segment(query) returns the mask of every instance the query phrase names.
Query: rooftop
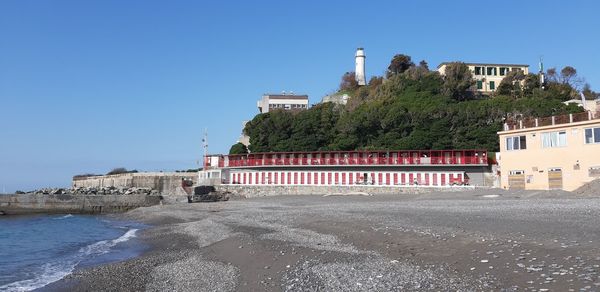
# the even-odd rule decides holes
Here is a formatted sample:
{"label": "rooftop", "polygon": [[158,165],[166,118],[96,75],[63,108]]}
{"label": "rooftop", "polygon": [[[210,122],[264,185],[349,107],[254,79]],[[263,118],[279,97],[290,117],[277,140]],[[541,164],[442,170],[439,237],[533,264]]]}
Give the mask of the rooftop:
{"label": "rooftop", "polygon": [[[485,66],[512,67],[529,67],[529,65],[525,64],[510,64],[490,63],[475,63],[463,62],[467,65],[480,66]],[[442,62],[437,66],[438,70],[441,66],[450,64],[454,62]]]}
{"label": "rooftop", "polygon": [[264,94],[263,97],[267,97],[270,99],[308,99],[308,95],[304,95],[286,94]]}
{"label": "rooftop", "polygon": [[530,129],[541,128],[549,128],[572,124],[588,122],[589,121],[600,121],[600,116],[591,112],[588,111],[579,113],[537,118],[508,119],[504,124],[503,130],[497,133],[500,134],[504,134],[504,132],[515,131],[526,131]]}

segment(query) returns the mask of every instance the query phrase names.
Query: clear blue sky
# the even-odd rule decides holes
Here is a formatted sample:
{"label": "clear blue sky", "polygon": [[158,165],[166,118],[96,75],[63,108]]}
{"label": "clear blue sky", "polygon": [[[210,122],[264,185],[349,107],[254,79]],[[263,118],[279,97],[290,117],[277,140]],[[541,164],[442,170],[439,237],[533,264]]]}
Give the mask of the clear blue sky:
{"label": "clear blue sky", "polygon": [[393,55],[399,53],[411,55],[416,62],[424,58],[433,69],[442,61],[498,62],[530,64],[535,72],[539,56],[543,54],[546,67],[574,66],[596,91],[600,89],[600,18],[598,1],[502,1],[489,5],[484,1],[378,1],[123,1],[2,0],[0,4],[0,192],[69,185],[71,176],[80,173],[104,173],[115,167],[152,171],[194,168],[201,154],[201,138],[204,127],[209,128],[210,152],[226,152],[238,138],[242,121],[250,119],[257,113],[256,102],[264,92],[291,91],[308,94],[312,104],[337,88],[342,73],[353,70],[355,47],[365,47],[368,77],[382,74]]}

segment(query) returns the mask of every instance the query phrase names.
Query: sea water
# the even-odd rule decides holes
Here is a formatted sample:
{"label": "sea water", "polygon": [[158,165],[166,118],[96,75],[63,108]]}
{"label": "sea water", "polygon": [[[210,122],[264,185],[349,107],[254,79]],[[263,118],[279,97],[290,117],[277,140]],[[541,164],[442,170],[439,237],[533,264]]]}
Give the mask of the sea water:
{"label": "sea water", "polygon": [[142,252],[144,247],[135,239],[137,232],[146,226],[139,223],[113,220],[103,216],[81,215],[38,215],[34,216],[0,216],[0,291],[28,291],[43,287],[62,278],[70,273],[77,267],[83,267],[121,260],[137,256]]}

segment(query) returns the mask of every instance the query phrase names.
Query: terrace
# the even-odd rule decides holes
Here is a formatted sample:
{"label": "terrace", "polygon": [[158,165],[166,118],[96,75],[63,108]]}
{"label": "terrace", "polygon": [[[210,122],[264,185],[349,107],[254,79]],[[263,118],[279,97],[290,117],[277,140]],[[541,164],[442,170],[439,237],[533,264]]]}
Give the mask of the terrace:
{"label": "terrace", "polygon": [[[484,166],[488,165],[487,151],[479,149],[477,150],[413,150],[391,151],[334,151],[312,152],[288,152],[266,153],[257,153],[237,155],[220,155],[218,159],[218,167],[231,167],[235,168],[244,167],[269,167],[292,166],[387,166],[419,165],[422,166],[463,165]],[[210,168],[211,165],[205,165]]]}
{"label": "terrace", "polygon": [[506,121],[503,128],[504,131],[517,130],[539,127],[566,124],[579,122],[588,121],[600,118],[600,117],[596,116],[596,118],[592,112],[587,111],[578,113],[547,117],[539,118],[534,118],[512,119]]}

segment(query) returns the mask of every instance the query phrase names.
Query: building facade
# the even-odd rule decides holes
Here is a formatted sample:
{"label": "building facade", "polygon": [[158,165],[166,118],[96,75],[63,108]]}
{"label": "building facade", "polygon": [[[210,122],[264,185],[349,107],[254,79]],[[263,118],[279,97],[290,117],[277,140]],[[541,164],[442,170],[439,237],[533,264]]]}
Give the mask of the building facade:
{"label": "building facade", "polygon": [[[489,94],[495,92],[500,83],[510,71],[522,71],[525,75],[529,73],[529,65],[517,64],[499,64],[477,63],[465,63],[471,72],[476,83],[474,89],[478,92],[485,94]],[[444,77],[445,72],[448,62],[444,62],[437,67],[437,71]]]}
{"label": "building facade", "polygon": [[199,173],[200,183],[248,185],[307,185],[326,186],[331,185],[344,186],[361,185],[384,186],[424,186],[479,185],[489,185],[486,181],[486,175],[489,171],[487,152],[483,150],[434,150],[430,151],[346,151],[257,153],[238,155],[213,155],[205,158],[205,169]]}
{"label": "building facade", "polygon": [[596,119],[591,112],[583,112],[583,113],[537,119],[518,121],[513,123],[505,124],[504,130],[498,133],[500,141],[500,150],[498,160],[501,176],[501,187],[509,189],[537,189],[541,190],[560,189],[571,191],[576,189],[584,184],[600,177],[600,119]]}
{"label": "building facade", "polygon": [[263,95],[261,99],[257,102],[257,106],[260,113],[266,113],[270,111],[275,109],[288,110],[303,110],[308,109],[309,102],[308,95],[296,95],[292,93],[287,94],[284,92],[281,94],[267,94]]}

